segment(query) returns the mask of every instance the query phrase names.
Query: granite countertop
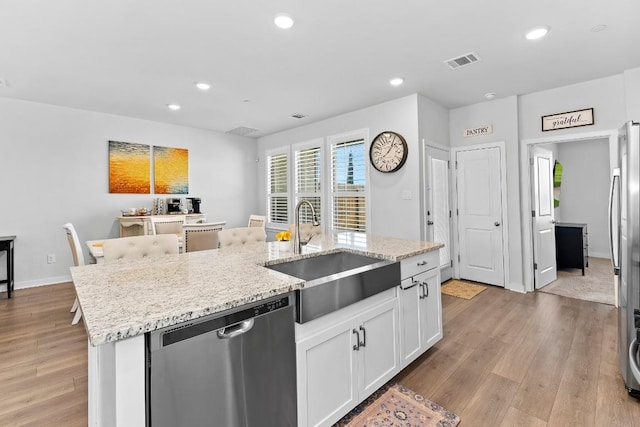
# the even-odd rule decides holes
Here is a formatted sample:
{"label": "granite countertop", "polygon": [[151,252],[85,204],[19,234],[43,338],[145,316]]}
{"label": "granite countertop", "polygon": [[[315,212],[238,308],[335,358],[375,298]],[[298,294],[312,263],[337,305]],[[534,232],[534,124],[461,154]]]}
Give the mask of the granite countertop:
{"label": "granite countertop", "polygon": [[342,233],[335,235],[323,235],[314,237],[298,256],[291,251],[282,250],[280,242],[260,243],[115,263],[72,267],[71,272],[90,343],[95,346],[136,336],[153,330],[183,322],[304,287],[305,281],[268,269],[263,266],[342,250],[394,261],[439,249],[442,244],[413,240],[372,236],[358,233]]}

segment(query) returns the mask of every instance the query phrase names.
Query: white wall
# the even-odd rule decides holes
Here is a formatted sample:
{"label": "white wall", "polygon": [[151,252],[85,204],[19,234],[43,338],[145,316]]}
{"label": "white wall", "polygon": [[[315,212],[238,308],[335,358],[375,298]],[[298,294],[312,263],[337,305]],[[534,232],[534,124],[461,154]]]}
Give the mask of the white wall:
{"label": "white wall", "polygon": [[604,258],[609,258],[608,217],[608,203],[610,174],[609,165],[609,141],[604,138],[594,140],[570,142],[557,144],[558,152],[558,160],[563,166],[563,172],[560,197],[560,205],[557,210],[558,216],[556,220],[573,223],[586,223],[588,228],[589,256]]}
{"label": "white wall", "polygon": [[[455,109],[450,111],[450,139],[452,147],[468,146],[492,142],[505,141],[505,146],[507,189],[507,205],[505,210],[508,222],[508,247],[504,249],[509,253],[509,277],[505,287],[512,290],[524,291],[522,273],[522,248],[521,229],[522,225],[520,212],[519,165],[518,104],[517,97],[513,96]],[[493,125],[493,134],[464,138],[463,129],[478,127],[484,125]]]}
{"label": "white wall", "polygon": [[624,75],[625,87],[626,118],[627,122],[632,120],[640,123],[640,68],[637,68],[625,71]]}
{"label": "white wall", "polygon": [[[0,182],[0,235],[15,235],[16,288],[68,280],[72,259],[62,224],[72,221],[82,241],[118,236],[119,231],[116,219],[122,209],[130,207],[151,207],[153,198],[167,195],[108,194],[108,140],[114,140],[189,149],[190,195],[202,198],[202,210],[209,220],[227,220],[227,226],[245,226],[248,215],[256,210],[256,140],[202,130],[136,119],[29,102],[0,98],[0,169],[4,178]],[[5,257],[0,255],[0,277],[5,277],[4,267]],[[56,264],[47,264],[47,254],[56,254]]]}
{"label": "white wall", "polygon": [[[398,132],[406,139],[409,149],[408,158],[403,168],[394,173],[379,173],[369,165],[371,209],[371,234],[383,236],[392,236],[410,239],[420,239],[421,186],[420,177],[420,149],[418,129],[418,94],[405,97],[359,110],[293,129],[263,137],[258,139],[258,150],[260,158],[260,166],[258,174],[258,198],[265,201],[265,171],[264,152],[270,149],[360,129],[368,129],[367,152],[371,140],[381,132],[391,130]],[[428,108],[424,108],[423,123],[432,129],[434,138],[447,134],[446,110],[432,102]],[[404,190],[410,191],[412,196],[410,200],[401,199]],[[260,212],[265,213],[266,207],[263,202]]]}

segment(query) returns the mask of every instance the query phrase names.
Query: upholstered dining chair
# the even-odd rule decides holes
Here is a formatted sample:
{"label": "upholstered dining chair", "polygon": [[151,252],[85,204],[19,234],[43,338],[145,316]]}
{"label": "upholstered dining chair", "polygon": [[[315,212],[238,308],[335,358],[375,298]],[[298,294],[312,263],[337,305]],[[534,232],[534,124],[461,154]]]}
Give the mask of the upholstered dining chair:
{"label": "upholstered dining chair", "polygon": [[[84,257],[81,245],[74,227],[71,223],[67,223],[62,226],[65,230],[75,266],[81,266],[85,265]],[[82,316],[82,312],[79,306],[78,298],[76,297],[71,308],[70,312],[75,312],[72,322],[72,326],[78,323]]]}
{"label": "upholstered dining chair", "polygon": [[186,217],[182,215],[178,215],[174,216],[150,216],[152,234],[156,235],[165,234],[174,234],[178,237],[179,241],[182,241],[183,235],[183,226],[186,222]]}
{"label": "upholstered dining chair", "polygon": [[[322,234],[321,225],[315,226],[311,223],[299,223],[300,229],[300,241],[304,244],[308,243],[310,239],[316,235]],[[292,236],[294,236],[296,228],[294,223],[289,225],[289,230]]]}
{"label": "upholstered dining chair", "polygon": [[229,246],[245,245],[246,244],[266,241],[266,234],[264,229],[260,227],[241,227],[239,228],[223,229],[218,232],[219,241],[219,245],[221,248]]}
{"label": "upholstered dining chair", "polygon": [[184,252],[191,252],[218,248],[219,240],[218,235],[219,231],[223,229],[226,224],[226,221],[218,221],[220,222],[208,223],[185,224],[183,227],[184,234],[183,241]]}
{"label": "upholstered dining chair", "polygon": [[264,229],[266,224],[266,216],[257,215],[251,214],[249,218],[249,219],[247,227],[260,227]]}
{"label": "upholstered dining chair", "polygon": [[178,254],[179,250],[178,237],[174,234],[161,234],[159,235],[135,236],[105,240],[103,244],[104,262],[111,263],[125,260],[136,259],[173,254]]}

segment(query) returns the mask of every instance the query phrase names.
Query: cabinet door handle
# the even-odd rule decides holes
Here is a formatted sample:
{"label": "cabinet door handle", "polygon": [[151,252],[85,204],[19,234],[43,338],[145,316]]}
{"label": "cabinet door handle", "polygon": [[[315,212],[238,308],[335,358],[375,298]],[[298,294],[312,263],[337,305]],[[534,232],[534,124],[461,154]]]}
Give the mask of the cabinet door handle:
{"label": "cabinet door handle", "polygon": [[420,287],[419,299],[423,299],[425,298],[424,293],[423,283],[421,282],[419,283]]}
{"label": "cabinet door handle", "polygon": [[422,262],[417,262],[417,266],[422,266],[427,265],[427,261],[420,261]]}
{"label": "cabinet door handle", "polygon": [[426,291],[425,294],[425,298],[428,298],[429,296],[429,291],[428,282],[423,282],[424,287]]}
{"label": "cabinet door handle", "polygon": [[353,350],[358,351],[360,348],[360,336],[358,330],[356,330],[355,327],[352,331],[352,333],[356,334],[356,344],[354,344],[353,349]]}
{"label": "cabinet door handle", "polygon": [[362,331],[363,335],[363,342],[362,340],[359,344],[359,347],[365,347],[366,345],[366,332],[365,328],[362,325],[358,328]]}

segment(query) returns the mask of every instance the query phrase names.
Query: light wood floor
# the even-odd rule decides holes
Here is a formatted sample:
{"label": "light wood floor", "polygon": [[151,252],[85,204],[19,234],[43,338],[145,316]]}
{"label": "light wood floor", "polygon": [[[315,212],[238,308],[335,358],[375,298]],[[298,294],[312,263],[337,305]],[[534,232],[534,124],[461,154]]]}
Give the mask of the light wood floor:
{"label": "light wood floor", "polygon": [[[616,309],[611,306],[537,292],[524,295],[491,287],[470,301],[443,295],[444,327],[445,338],[396,377],[402,384],[455,412],[461,417],[461,427],[510,426],[640,426],[640,403],[626,394],[617,366]],[[16,291],[12,300],[0,299],[0,426],[87,426],[87,392],[86,337],[82,325],[70,326],[72,314],[68,312],[75,295],[69,283]]]}
{"label": "light wood floor", "polygon": [[3,292],[0,301],[0,426],[87,426],[87,340],[83,325],[70,325],[74,313],[68,312],[76,295],[70,283],[58,285],[48,286],[15,291],[10,301]]}
{"label": "light wood floor", "polygon": [[461,417],[460,427],[491,426],[581,426],[640,426],[640,402],[628,396],[619,372],[617,357],[617,310],[608,305],[537,292],[525,295],[490,287],[470,301],[443,295],[444,339],[396,377],[397,381],[454,412]]}

